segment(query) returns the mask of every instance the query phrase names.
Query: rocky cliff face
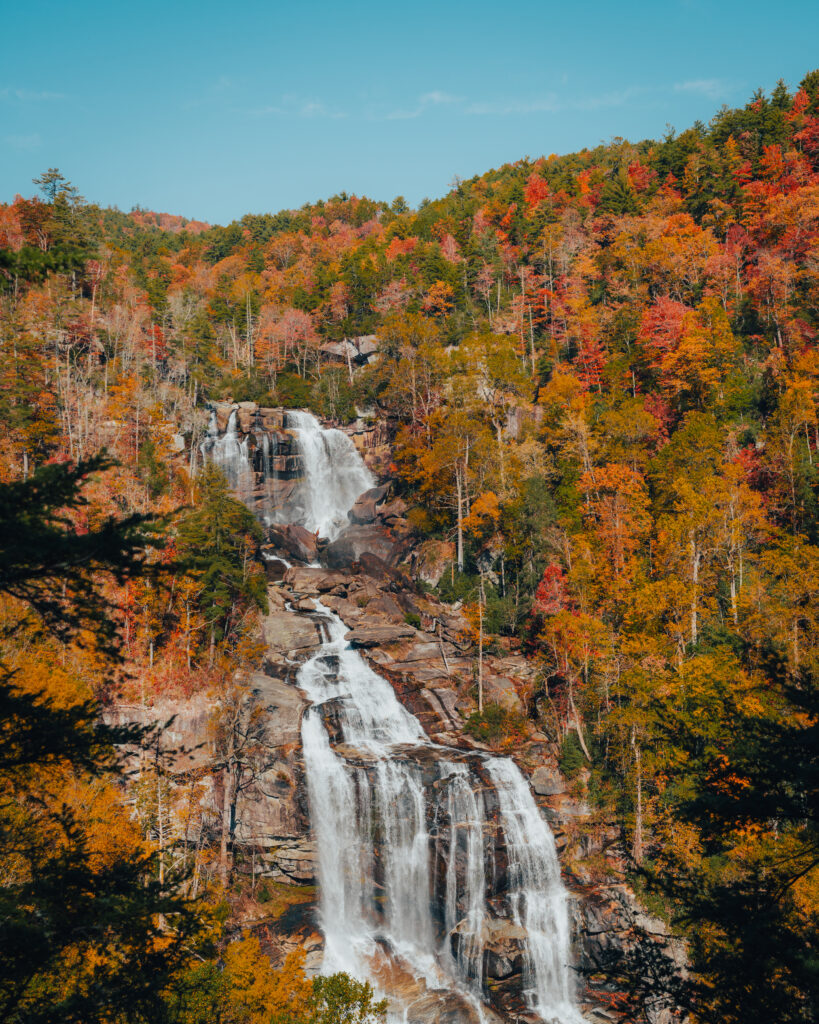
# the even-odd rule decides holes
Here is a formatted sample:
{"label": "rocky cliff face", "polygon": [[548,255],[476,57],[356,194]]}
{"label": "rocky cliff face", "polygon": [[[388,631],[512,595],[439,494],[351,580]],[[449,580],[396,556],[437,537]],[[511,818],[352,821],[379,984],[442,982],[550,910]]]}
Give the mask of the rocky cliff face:
{"label": "rocky cliff face", "polygon": [[[349,512],[350,527],[330,545],[294,524],[271,528],[264,552],[269,581],[270,612],[263,621],[264,663],[243,681],[265,713],[265,743],[269,749],[263,770],[242,794],[237,807],[234,849],[237,871],[266,881],[277,895],[261,923],[274,955],[300,943],[309,949],[308,966],[320,964],[322,938],[316,920],[317,854],[309,822],[300,729],[306,701],[295,685],[297,671],[322,643],[321,617],[315,613],[315,599],[336,612],[349,629],[347,639],[392,686],[401,703],[419,720],[428,736],[477,766],[475,753],[490,750],[463,731],[467,718],[475,709],[475,656],[462,613],[424,593],[415,580],[436,583],[452,551],[435,541],[412,551],[404,503],[393,499],[386,484],[363,494]],[[582,780],[571,785],[559,770],[554,746],[530,722],[527,738],[507,753],[529,777],[539,808],[552,829],[572,902],[573,944],[581,1007],[588,1021],[620,1020],[618,984],[612,979],[612,964],[635,949],[637,931],[650,937],[645,963],[667,956],[664,925],[645,914],[624,882],[625,862],[616,825],[598,819],[585,800]],[[206,840],[216,844],[222,794],[220,768],[214,764],[208,737],[215,704],[201,695],[185,702],[162,702],[150,709],[123,705],[111,713],[120,720],[161,721],[176,716],[166,742],[195,749],[189,764],[178,765],[180,776],[194,768],[206,780],[202,799],[214,824]],[[521,939],[498,898],[486,924],[484,971],[489,998],[499,1020],[528,1020],[521,996]],[[533,683],[534,667],[521,655],[509,652],[484,656],[484,700],[496,702],[526,720],[528,711],[520,697]],[[277,438],[282,458],[295,459],[281,411],[260,409],[246,404],[215,409],[217,423],[224,430],[232,413],[252,451],[261,449],[252,432],[261,428]],[[497,808],[491,785],[485,785],[486,832],[497,893],[505,886],[506,850],[497,826]],[[462,1004],[444,1009],[421,990],[415,996],[412,1020],[470,1019]],[[389,460],[379,428],[357,427],[352,438],[376,469]],[[448,853],[435,841],[435,890],[445,892]],[[672,1017],[659,999],[646,1002],[646,1018],[661,1024]],[[440,781],[431,761],[423,781],[432,796]],[[408,976],[398,980],[394,963],[389,970],[392,987],[416,984]],[[297,479],[301,469],[293,462],[283,464],[284,479]],[[428,822],[429,835],[437,835],[440,821]],[[463,858],[455,857],[456,871],[464,870]],[[459,955],[457,934],[453,936],[453,956]],[[288,567],[276,555],[300,564]],[[432,797],[426,806],[441,809]]]}

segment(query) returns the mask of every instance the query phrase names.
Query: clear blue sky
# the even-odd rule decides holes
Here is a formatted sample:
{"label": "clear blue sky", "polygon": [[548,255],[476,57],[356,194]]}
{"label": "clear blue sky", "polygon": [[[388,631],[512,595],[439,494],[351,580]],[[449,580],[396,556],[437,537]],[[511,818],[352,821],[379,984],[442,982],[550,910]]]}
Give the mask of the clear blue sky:
{"label": "clear blue sky", "polygon": [[621,136],[634,140],[662,135],[668,123],[682,130],[698,118],[708,120],[721,104],[742,105],[757,86],[770,90],[781,76],[792,87],[819,62],[819,1],[726,0],[666,0],[606,2],[416,0],[412,3],[227,0],[109,0],[105,3],[76,0],[0,0],[0,201],[34,192],[30,179],[49,166],[58,166],[91,200],[128,210],[134,205],[222,223],[248,212],[274,211],[344,191],[390,200],[400,193],[411,203],[444,194],[454,175],[466,177],[527,155],[563,153]]}

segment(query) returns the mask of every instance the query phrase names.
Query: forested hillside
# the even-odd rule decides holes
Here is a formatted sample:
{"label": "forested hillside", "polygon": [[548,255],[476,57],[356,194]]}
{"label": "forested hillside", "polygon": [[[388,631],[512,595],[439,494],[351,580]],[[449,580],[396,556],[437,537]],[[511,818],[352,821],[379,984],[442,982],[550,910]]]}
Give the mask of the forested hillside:
{"label": "forested hillside", "polygon": [[[819,713],[819,71],[812,71],[792,95],[785,86],[660,141],[613,142],[571,155],[526,158],[463,182],[417,208],[341,194],[298,210],[246,216],[224,228],[139,210],[129,214],[89,204],[56,168],[36,180],[36,195],[0,205],[0,514],[7,525],[0,568],[5,737],[22,748],[0,762],[2,865],[3,948],[23,957],[0,971],[0,1020],[215,1020],[322,1019],[321,985],[313,994],[295,959],[251,990],[261,956],[250,939],[220,954],[229,871],[223,857],[189,849],[163,825],[162,772],[158,764],[126,812],[107,752],[119,734],[94,736],[96,703],[229,691],[235,668],[259,658],[255,619],[266,603],[263,573],[255,557],[262,529],[215,474],[191,475],[213,402],[227,399],[309,410],[331,420],[379,419],[392,433],[395,485],[408,505],[415,542],[451,541],[451,563],[437,588],[443,601],[463,600],[483,646],[523,651],[539,671],[521,698],[530,717],[513,722],[489,704],[470,726],[501,749],[535,726],[560,745],[561,764],[602,816],[615,816],[630,854],[630,881],[689,941],[690,974],[666,980],[679,1004],[702,1022],[809,1021],[817,1014],[819,893],[817,717]],[[83,928],[89,886],[114,893],[96,929]],[[364,361],[344,340],[375,336],[376,357]],[[68,876],[78,887],[64,915],[56,897]],[[123,971],[145,984],[123,1005]],[[78,734],[77,745],[54,745],[55,730]],[[627,993],[630,964],[617,963]],[[192,985],[210,1004],[185,996]]]}

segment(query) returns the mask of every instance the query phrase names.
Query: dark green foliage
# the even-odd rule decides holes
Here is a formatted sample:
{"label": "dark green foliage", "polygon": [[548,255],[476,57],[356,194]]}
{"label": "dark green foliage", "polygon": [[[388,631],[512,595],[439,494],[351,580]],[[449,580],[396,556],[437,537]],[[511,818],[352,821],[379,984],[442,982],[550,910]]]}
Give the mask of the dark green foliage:
{"label": "dark green foliage", "polygon": [[[7,851],[12,842],[23,881],[0,886],[0,1019],[16,1024],[78,1024],[101,1019],[129,1021],[162,1019],[162,989],[188,958],[187,944],[197,929],[195,909],[179,896],[177,877],[156,882],[156,866],[151,856],[118,859],[112,866],[95,867],[80,826],[67,810],[60,821],[48,820],[46,835],[59,827],[61,844],[58,849],[45,845],[37,816],[22,823],[8,806],[2,806],[0,840]],[[53,973],[73,947],[107,946],[111,954],[100,961],[88,990],[68,984]],[[174,926],[170,933],[160,915]]]}
{"label": "dark green foliage", "polygon": [[277,396],[271,391],[269,381],[265,379],[253,368],[249,368],[242,374],[225,374],[218,382],[208,389],[208,398],[218,401],[228,398],[237,402],[243,401],[254,402],[263,407],[269,407],[277,405]]}
{"label": "dark green foliage", "polygon": [[572,730],[564,738],[561,744],[558,760],[558,764],[562,773],[569,779],[574,779],[585,765],[585,758],[576,733]]}
{"label": "dark green foliage", "polygon": [[525,723],[519,714],[495,702],[488,702],[484,704],[483,712],[475,711],[468,718],[464,728],[467,733],[482,742],[492,743],[497,742],[515,731],[519,731]]}
{"label": "dark green foliage", "polygon": [[286,408],[305,408],[309,406],[311,401],[312,391],[310,383],[295,373],[291,372],[284,372],[277,375],[275,393],[278,404]]}
{"label": "dark green foliage", "polygon": [[[151,733],[141,728],[112,728],[101,722],[93,702],[58,708],[51,699],[19,691],[14,685],[14,673],[0,665],[0,843],[5,869],[0,890],[0,1020],[15,1024],[82,1024],[94,1020],[156,1020],[161,1016],[161,990],[185,959],[198,926],[193,908],[180,895],[178,879],[168,876],[158,883],[153,856],[143,854],[101,863],[90,854],[86,827],[68,807],[48,802],[42,789],[47,780],[84,776],[114,778],[123,771],[114,744],[147,744]],[[0,485],[0,508],[5,541],[0,562],[0,591],[21,600],[63,641],[77,640],[79,630],[92,629],[114,657],[116,630],[100,588],[100,573],[123,581],[144,571],[144,543],[157,543],[153,525],[139,518],[105,522],[104,528],[77,536],[65,511],[86,504],[80,490],[86,474],[109,464],[101,458],[75,466],[48,466],[26,482]],[[61,973],[68,969],[65,957],[89,948],[104,949],[88,985],[75,985]]]}
{"label": "dark green foliage", "polygon": [[143,441],[138,455],[137,462],[141,476],[151,498],[155,499],[167,490],[169,479],[167,469],[161,460],[157,457],[156,444],[150,436]]}
{"label": "dark green foliage", "polygon": [[33,284],[43,280],[52,272],[67,272],[80,269],[87,255],[77,249],[65,246],[54,248],[46,251],[30,246],[25,246],[16,252],[10,249],[0,249],[0,291],[5,290],[15,292],[24,284]]}
{"label": "dark green foliage", "polygon": [[622,171],[608,180],[602,191],[599,207],[600,210],[619,215],[632,214],[636,213],[638,209],[636,196],[626,174]]}
{"label": "dark green foliage", "polygon": [[0,591],[27,603],[61,640],[87,629],[114,654],[115,626],[109,615],[110,606],[101,586],[106,574],[119,583],[150,571],[146,560],[149,549],[162,547],[161,525],[139,514],[118,520],[110,517],[100,526],[81,534],[76,532],[70,515],[88,504],[80,488],[87,475],[107,469],[113,464],[104,454],[76,464],[43,465],[30,479],[6,484],[0,488],[0,530],[4,540],[0,555]]}
{"label": "dark green foliage", "polygon": [[343,422],[348,422],[356,418],[355,387],[349,383],[347,371],[336,369],[324,372],[312,389],[311,395],[310,408],[323,417]]}
{"label": "dark green foliage", "polygon": [[197,600],[207,624],[212,646],[230,635],[238,624],[245,609],[254,605],[265,612],[267,608],[265,576],[255,558],[257,546],[262,540],[261,526],[256,518],[244,504],[231,496],[226,478],[218,467],[209,462],[202,471],[198,481],[200,496],[199,506],[180,523],[178,533],[178,548],[180,559],[198,582],[200,588]]}
{"label": "dark green foliage", "polygon": [[[819,687],[810,675],[803,673],[796,682],[790,681],[775,663],[769,667],[769,688],[783,700],[782,715],[735,711],[730,729],[715,749],[704,723],[666,707],[661,714],[664,742],[681,752],[680,767],[668,786],[675,820],[694,825],[704,844],[704,859],[657,872],[646,866],[644,877],[649,888],[664,894],[677,908],[677,922],[685,928],[698,981],[686,980],[687,1004],[696,1007],[697,1019],[713,1024],[725,1021],[775,1020],[784,1024],[808,1024],[819,1013],[819,953],[804,941],[804,914],[816,915],[816,907],[797,907],[795,885],[819,864]],[[754,860],[743,873],[729,870],[737,840],[756,831],[760,834]],[[775,836],[764,835],[771,822],[777,822]]]}

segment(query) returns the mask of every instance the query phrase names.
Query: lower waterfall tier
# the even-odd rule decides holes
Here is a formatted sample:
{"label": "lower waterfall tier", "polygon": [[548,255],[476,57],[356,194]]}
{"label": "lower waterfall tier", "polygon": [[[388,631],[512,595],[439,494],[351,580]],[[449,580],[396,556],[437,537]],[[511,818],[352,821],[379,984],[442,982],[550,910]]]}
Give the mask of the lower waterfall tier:
{"label": "lower waterfall tier", "polygon": [[421,981],[426,992],[446,993],[453,1005],[447,1018],[453,1022],[486,1019],[491,1009],[529,1019],[574,1024],[582,1020],[573,1002],[568,910],[553,839],[520,772],[511,760],[450,749],[430,742],[417,720],[397,701],[391,686],[346,645],[344,623],[319,603],[325,642],[300,671],[296,682],[313,703],[303,718],[302,737],[312,823],[317,842],[326,971],[342,970],[369,980],[392,996],[401,1018],[409,1020],[406,1000],[386,982],[397,972]]}

